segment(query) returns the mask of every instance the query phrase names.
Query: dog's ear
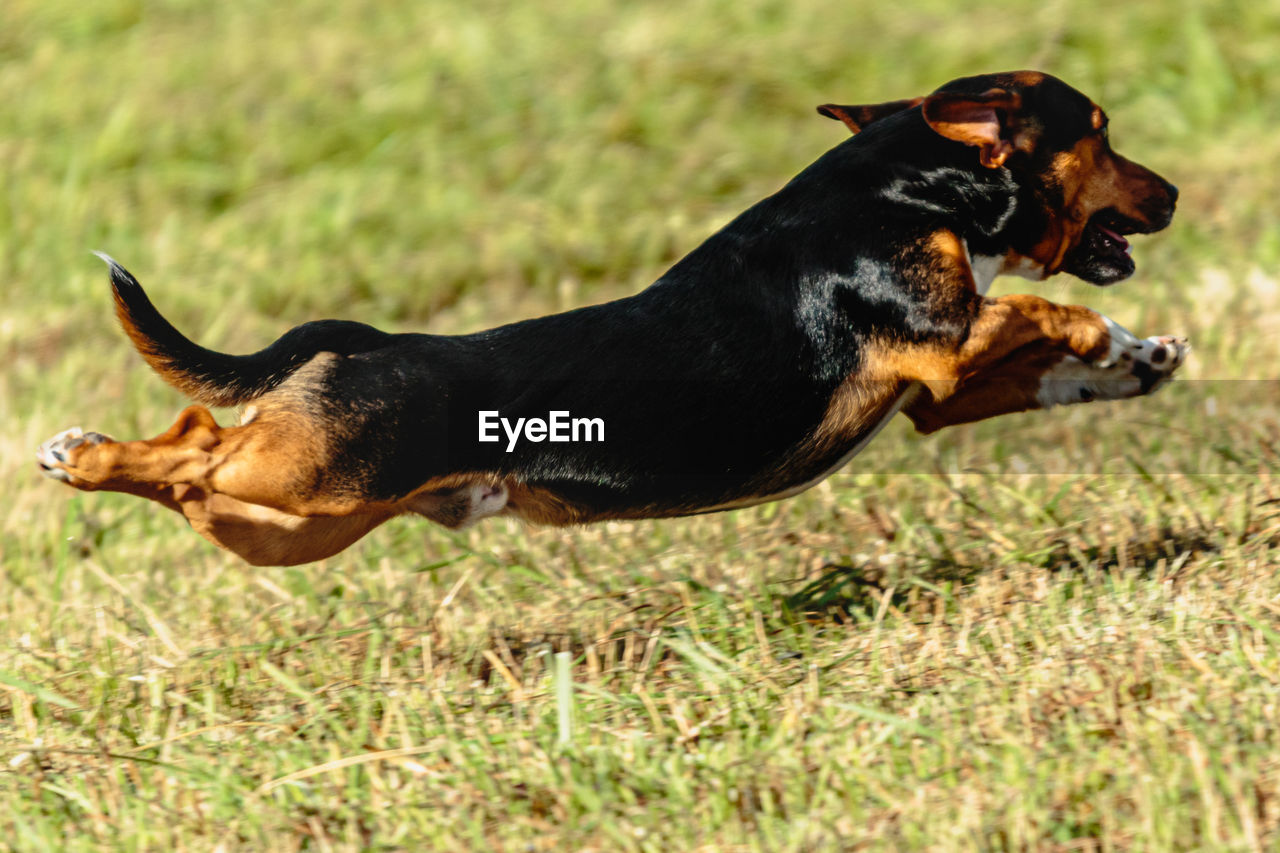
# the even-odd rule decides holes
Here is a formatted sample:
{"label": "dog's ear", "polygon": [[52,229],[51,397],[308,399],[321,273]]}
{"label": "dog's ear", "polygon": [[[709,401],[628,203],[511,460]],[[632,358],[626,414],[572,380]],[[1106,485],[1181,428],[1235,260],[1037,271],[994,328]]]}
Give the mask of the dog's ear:
{"label": "dog's ear", "polygon": [[863,130],[869,125],[886,117],[917,106],[923,102],[925,98],[914,98],[869,105],[848,105],[826,104],[817,107],[817,111],[824,116],[841,121],[855,134]]}
{"label": "dog's ear", "polygon": [[991,89],[979,95],[952,93],[935,93],[924,100],[922,112],[928,125],[940,135],[978,148],[980,161],[989,168],[1000,168],[1016,150],[1030,151],[1031,146],[1029,136],[1023,132],[1020,123],[1021,99],[1018,94],[1001,89]]}

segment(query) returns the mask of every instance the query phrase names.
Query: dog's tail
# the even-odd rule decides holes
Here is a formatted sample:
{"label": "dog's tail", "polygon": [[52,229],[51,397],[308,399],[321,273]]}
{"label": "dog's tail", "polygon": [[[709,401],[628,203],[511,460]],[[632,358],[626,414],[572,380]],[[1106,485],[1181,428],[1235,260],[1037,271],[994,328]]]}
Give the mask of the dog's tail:
{"label": "dog's tail", "polygon": [[307,323],[288,332],[267,348],[250,355],[233,355],[216,352],[192,342],[167,321],[153,305],[136,279],[106,253],[94,252],[109,265],[117,315],[124,330],[146,362],[166,381],[198,402],[214,406],[237,406],[257,398],[285,380],[296,370],[321,351],[347,355],[382,348],[392,336],[363,324],[330,320]]}

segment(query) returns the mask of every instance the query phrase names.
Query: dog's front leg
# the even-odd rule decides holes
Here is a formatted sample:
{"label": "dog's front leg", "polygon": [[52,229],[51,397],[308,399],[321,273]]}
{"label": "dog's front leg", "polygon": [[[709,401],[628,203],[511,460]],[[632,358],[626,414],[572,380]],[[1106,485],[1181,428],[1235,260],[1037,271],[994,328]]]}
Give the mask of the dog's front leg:
{"label": "dog's front leg", "polygon": [[1189,347],[1184,337],[1163,336],[1141,339],[1098,313],[1078,306],[1059,306],[1036,297],[1018,296],[989,301],[966,343],[951,357],[937,360],[930,374],[918,377],[930,392],[919,395],[905,410],[919,431],[927,433],[948,426],[1020,411],[1102,399],[1121,399],[1150,393],[1161,385],[1182,365]]}

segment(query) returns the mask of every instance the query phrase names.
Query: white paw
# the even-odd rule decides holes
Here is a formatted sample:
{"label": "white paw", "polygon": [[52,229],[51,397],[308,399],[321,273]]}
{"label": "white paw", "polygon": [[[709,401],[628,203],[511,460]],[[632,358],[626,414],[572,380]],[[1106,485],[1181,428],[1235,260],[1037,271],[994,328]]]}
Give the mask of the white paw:
{"label": "white paw", "polygon": [[100,444],[111,440],[106,436],[92,432],[86,433],[79,427],[73,427],[58,434],[40,445],[37,451],[37,460],[43,473],[50,478],[64,482],[70,482],[73,476],[66,470],[66,466],[71,464],[76,450],[82,446]]}
{"label": "white paw", "polygon": [[1103,359],[1090,363],[1069,356],[1042,375],[1038,399],[1043,407],[1073,403],[1126,398],[1149,394],[1165,383],[1184,362],[1190,346],[1185,336],[1157,336],[1141,339],[1111,321],[1106,319],[1111,339],[1110,351]]}

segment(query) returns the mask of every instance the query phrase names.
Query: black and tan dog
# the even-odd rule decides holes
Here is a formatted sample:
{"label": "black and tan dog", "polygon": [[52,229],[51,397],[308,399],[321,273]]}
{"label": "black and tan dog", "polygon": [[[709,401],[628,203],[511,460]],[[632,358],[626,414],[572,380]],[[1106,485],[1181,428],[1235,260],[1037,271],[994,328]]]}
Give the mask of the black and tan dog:
{"label": "black and tan dog", "polygon": [[258,354],[232,357],[194,345],[160,316],[131,274],[110,261],[118,317],[140,353],[163,378],[205,405],[247,405],[239,425],[221,428],[206,408],[190,406],[167,432],[153,440],[120,442],[72,429],[41,445],[38,461],[46,474],[80,489],[133,493],[177,510],[203,535],[254,564],[295,564],[333,555],[391,517],[415,512],[452,527],[503,513],[555,526],[621,518],[669,517],[746,506],[797,494],[840,468],[900,410],[922,431],[1017,411],[1149,393],[1179,366],[1187,346],[1179,337],[1138,338],[1093,311],[1026,295],[986,298],[992,277],[1009,272],[1039,280],[1063,271],[1099,285],[1119,281],[1135,271],[1125,235],[1161,230],[1172,220],[1177,190],[1153,172],[1116,154],[1108,143],[1108,117],[1088,98],[1051,76],[1023,71],[958,79],[924,98],[878,105],[821,107],[856,133],[707,240],[647,289],[627,299],[466,335],[388,334],[354,322],[326,321],[301,325]]}

